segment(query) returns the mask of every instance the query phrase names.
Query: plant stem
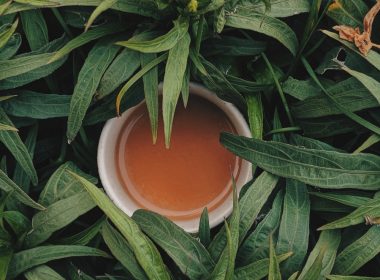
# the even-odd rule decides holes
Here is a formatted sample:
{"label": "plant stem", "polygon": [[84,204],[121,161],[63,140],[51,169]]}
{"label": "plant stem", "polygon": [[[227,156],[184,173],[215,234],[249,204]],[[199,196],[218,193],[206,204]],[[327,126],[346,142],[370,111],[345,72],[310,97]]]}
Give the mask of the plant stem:
{"label": "plant stem", "polygon": [[86,147],[89,147],[89,141],[85,131],[83,127],[81,127],[79,131],[80,136],[83,142]]}
{"label": "plant stem", "polygon": [[[322,13],[314,25],[310,27],[310,31],[305,29],[305,32],[296,56],[289,68],[288,71],[285,76],[284,79],[285,80],[290,76],[291,76],[294,70],[298,64],[300,60],[304,50],[315,31],[315,30],[321,21],[327,11],[328,7],[329,7],[332,0],[329,0],[326,4],[326,5]],[[312,20],[311,16],[308,20],[308,22]],[[308,28],[308,24],[306,24],[306,28]]]}
{"label": "plant stem", "polygon": [[295,126],[297,127],[289,127],[277,129],[272,130],[268,132],[265,136],[269,136],[274,134],[288,132],[293,132],[302,131],[302,129],[303,128]]}
{"label": "plant stem", "polygon": [[65,22],[62,16],[57,8],[52,8],[52,11],[54,15],[57,19],[63,29],[70,39],[74,38],[73,37],[73,35],[71,31]]}
{"label": "plant stem", "polygon": [[196,37],[196,53],[199,54],[200,48],[201,43],[203,35],[204,16],[202,15],[201,15],[199,20],[198,25]]}
{"label": "plant stem", "polygon": [[283,91],[278,79],[277,78],[274,71],[272,66],[265,53],[262,53],[261,55],[265,62],[274,80],[276,87],[278,91],[284,107],[291,126],[295,126],[294,123],[293,119],[291,115],[289,107]]}
{"label": "plant stem", "polygon": [[377,126],[356,114],[355,113],[348,110],[343,106],[335,99],[334,95],[329,92],[321,83],[310,65],[304,57],[301,57],[301,60],[306,70],[312,79],[321,89],[337,108],[344,114],[352,120],[366,128],[370,130],[376,134],[380,136],[380,127]]}

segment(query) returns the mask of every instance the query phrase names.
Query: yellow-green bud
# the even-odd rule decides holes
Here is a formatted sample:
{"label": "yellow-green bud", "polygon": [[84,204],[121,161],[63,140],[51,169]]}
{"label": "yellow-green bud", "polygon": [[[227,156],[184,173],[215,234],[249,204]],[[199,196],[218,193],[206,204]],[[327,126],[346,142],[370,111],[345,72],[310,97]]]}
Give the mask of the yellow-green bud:
{"label": "yellow-green bud", "polygon": [[191,12],[196,12],[198,7],[198,1],[196,0],[190,0],[187,6],[187,7],[190,13]]}

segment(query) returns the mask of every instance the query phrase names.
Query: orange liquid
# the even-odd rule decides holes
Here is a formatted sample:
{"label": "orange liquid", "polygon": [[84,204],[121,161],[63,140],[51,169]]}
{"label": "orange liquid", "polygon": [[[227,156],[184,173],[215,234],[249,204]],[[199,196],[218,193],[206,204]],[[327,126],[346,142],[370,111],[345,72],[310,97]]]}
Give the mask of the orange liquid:
{"label": "orange liquid", "polygon": [[222,203],[231,191],[231,172],[236,177],[239,171],[240,163],[239,159],[220,145],[219,140],[219,135],[221,131],[235,132],[234,128],[224,112],[206,99],[192,95],[186,109],[179,103],[176,110],[172,132],[170,149],[165,148],[162,119],[159,120],[157,143],[153,145],[149,118],[146,104],[142,104],[129,116],[119,137],[116,152],[116,157],[119,177],[125,189],[138,205],[142,208],[148,209],[177,220],[193,218],[200,215],[205,206],[210,211]]}

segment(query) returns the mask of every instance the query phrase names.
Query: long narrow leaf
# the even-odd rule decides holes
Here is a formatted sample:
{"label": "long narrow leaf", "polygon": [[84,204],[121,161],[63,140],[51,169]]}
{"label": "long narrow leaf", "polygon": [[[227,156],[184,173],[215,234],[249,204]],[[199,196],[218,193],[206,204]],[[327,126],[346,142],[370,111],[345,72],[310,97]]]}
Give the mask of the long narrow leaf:
{"label": "long narrow leaf", "polygon": [[277,175],[298,180],[305,183],[324,188],[331,188],[338,189],[349,188],[375,190],[379,190],[380,174],[380,157],[370,154],[359,154],[355,155],[331,151],[324,151],[299,147],[282,143],[258,140],[235,136],[227,133],[222,133],[221,142],[231,151],[237,155],[257,165],[267,171]]}
{"label": "long narrow leaf", "polygon": [[117,42],[117,44],[140,52],[147,53],[157,53],[169,50],[175,46],[187,32],[189,25],[189,21],[185,18],[180,18],[174,21],[174,27],[166,34],[156,38],[152,40],[144,41],[137,40],[133,39],[126,41]]}
{"label": "long narrow leaf", "polygon": [[64,258],[84,256],[104,257],[108,258],[110,256],[108,254],[98,249],[93,248],[84,246],[71,245],[51,245],[47,246],[42,246],[18,252],[13,257],[8,270],[8,275],[11,279],[17,276],[21,273],[35,266],[43,264],[50,261]]}
{"label": "long narrow leaf", "polygon": [[188,55],[189,55],[190,36],[187,32],[169,52],[168,59],[165,70],[164,82],[163,83],[163,99],[162,103],[163,111],[163,118],[165,137],[165,144],[168,149],[170,145],[170,140],[175,110],[180,94],[187,64]]}
{"label": "long narrow leaf", "polygon": [[170,277],[159,253],[157,249],[153,244],[141,231],[137,224],[129,217],[113,204],[111,200],[99,189],[90,182],[74,173],[71,174],[79,180],[101,210],[107,215],[120,231],[127,240],[131,247],[138,261],[150,279],[165,280],[169,280]]}

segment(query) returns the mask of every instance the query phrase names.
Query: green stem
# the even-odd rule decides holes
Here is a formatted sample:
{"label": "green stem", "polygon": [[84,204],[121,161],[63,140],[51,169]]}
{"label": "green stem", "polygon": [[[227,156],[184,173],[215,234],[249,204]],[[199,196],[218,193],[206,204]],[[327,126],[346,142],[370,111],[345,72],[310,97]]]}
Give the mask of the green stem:
{"label": "green stem", "polygon": [[298,127],[287,127],[285,128],[281,128],[272,130],[268,132],[265,136],[268,136],[279,133],[292,132],[302,131],[302,128]]}
{"label": "green stem", "polygon": [[[332,1],[333,0],[329,0],[324,9],[322,13],[315,24],[310,29],[308,33],[306,29],[305,31],[302,41],[302,42],[299,48],[296,56],[288,70],[288,71],[285,76],[284,80],[285,80],[290,76],[291,76],[294,70],[298,64],[300,60],[304,50],[315,31],[317,27],[320,23],[327,11],[329,6]],[[308,25],[306,23],[306,28],[307,28]],[[312,20],[311,18],[307,20]]]}
{"label": "green stem", "polygon": [[291,115],[289,107],[283,91],[278,79],[277,78],[274,71],[272,66],[265,53],[262,53],[261,55],[265,62],[268,68],[269,69],[275,83],[276,87],[278,91],[287,115],[291,126],[295,126],[294,123],[293,119]]}
{"label": "green stem", "polygon": [[335,98],[321,83],[310,65],[304,57],[301,57],[302,63],[303,63],[306,70],[310,76],[314,81],[321,89],[332,102],[341,112],[354,121],[359,124],[378,135],[380,135],[380,127],[379,127],[375,125],[363,118],[347,109],[338,102]]}
{"label": "green stem", "polygon": [[201,15],[199,20],[198,25],[196,37],[196,53],[199,54],[200,48],[201,43],[203,35],[204,16],[202,15]]}
{"label": "green stem", "polygon": [[89,141],[85,131],[83,127],[81,127],[79,131],[80,137],[82,141],[86,147],[89,147]]}
{"label": "green stem", "polygon": [[319,40],[318,41],[318,42],[313,45],[304,55],[304,57],[308,57],[309,56],[321,46],[326,39],[326,37],[324,36]]}
{"label": "green stem", "polygon": [[67,149],[67,145],[68,145],[66,140],[67,139],[63,138],[62,145],[61,144],[60,154],[56,161],[56,163],[60,164],[63,163],[64,160],[66,156]]}
{"label": "green stem", "polygon": [[57,19],[63,29],[70,39],[74,38],[73,37],[73,35],[71,31],[65,22],[62,16],[57,8],[52,8],[52,11],[54,15]]}

